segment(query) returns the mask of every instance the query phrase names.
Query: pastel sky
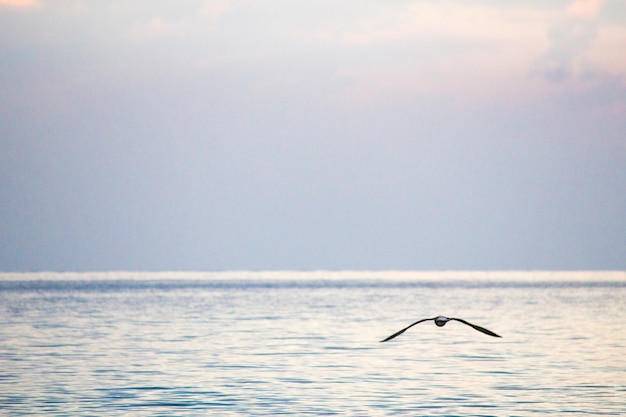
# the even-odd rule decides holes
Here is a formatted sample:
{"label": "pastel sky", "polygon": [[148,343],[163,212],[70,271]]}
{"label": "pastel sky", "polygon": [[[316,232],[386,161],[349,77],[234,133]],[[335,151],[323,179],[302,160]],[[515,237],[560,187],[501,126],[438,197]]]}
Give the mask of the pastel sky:
{"label": "pastel sky", "polygon": [[313,0],[93,1],[0,0],[0,267],[1,271],[352,269],[480,270],[485,269],[626,269],[626,4],[623,0],[529,1],[461,0]]}

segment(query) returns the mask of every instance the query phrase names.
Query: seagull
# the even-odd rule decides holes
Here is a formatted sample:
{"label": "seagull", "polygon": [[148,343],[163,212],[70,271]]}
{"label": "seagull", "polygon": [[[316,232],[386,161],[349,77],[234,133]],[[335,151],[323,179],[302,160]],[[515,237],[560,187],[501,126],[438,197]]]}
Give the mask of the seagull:
{"label": "seagull", "polygon": [[435,324],[439,327],[443,327],[447,322],[452,321],[458,321],[467,325],[481,332],[494,337],[502,337],[497,334],[485,328],[475,325],[464,320],[459,318],[450,318],[443,316],[436,316],[438,317],[423,319],[419,320],[406,327],[384,339],[379,342],[385,342],[390,340],[400,335],[412,327],[422,322],[434,320]]}

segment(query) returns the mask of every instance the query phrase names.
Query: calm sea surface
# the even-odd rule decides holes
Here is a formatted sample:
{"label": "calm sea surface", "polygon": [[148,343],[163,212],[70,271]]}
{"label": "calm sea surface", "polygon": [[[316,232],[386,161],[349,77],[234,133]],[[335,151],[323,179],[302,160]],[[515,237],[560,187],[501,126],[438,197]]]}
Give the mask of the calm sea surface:
{"label": "calm sea surface", "polygon": [[[0,274],[0,415],[181,416],[344,415],[354,416],[428,416],[626,415],[626,272],[350,272],[170,273]],[[454,321],[439,329],[431,322],[421,323],[390,342],[380,343],[381,339],[420,318],[441,315],[463,318],[503,335],[499,340]]]}

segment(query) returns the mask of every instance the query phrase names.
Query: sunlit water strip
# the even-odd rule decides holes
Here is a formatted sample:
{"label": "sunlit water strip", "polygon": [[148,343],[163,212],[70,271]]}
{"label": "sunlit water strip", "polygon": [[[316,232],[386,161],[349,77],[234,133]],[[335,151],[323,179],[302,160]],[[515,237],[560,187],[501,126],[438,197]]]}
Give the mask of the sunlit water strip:
{"label": "sunlit water strip", "polygon": [[62,280],[168,280],[172,279],[189,280],[334,280],[417,281],[497,281],[530,282],[553,281],[608,281],[615,282],[626,281],[626,271],[453,271],[405,271],[401,270],[373,271],[328,271],[324,270],[306,271],[243,271],[170,271],[150,272],[128,271],[60,272],[0,272],[0,281],[25,280],[43,280],[47,281]]}

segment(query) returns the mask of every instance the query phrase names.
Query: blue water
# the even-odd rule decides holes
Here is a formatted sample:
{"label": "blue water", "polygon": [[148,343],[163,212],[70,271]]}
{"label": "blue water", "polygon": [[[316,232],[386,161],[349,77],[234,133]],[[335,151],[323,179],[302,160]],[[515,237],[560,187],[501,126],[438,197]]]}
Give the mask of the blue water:
{"label": "blue water", "polygon": [[[196,416],[329,415],[371,416],[426,415],[469,416],[591,415],[626,415],[626,272],[470,272],[427,273],[423,272],[270,272],[170,273],[0,274],[0,415]],[[455,321],[439,329],[431,322],[421,323],[389,343],[379,343],[383,338],[418,319],[440,314],[464,318],[504,336],[498,340]]]}

